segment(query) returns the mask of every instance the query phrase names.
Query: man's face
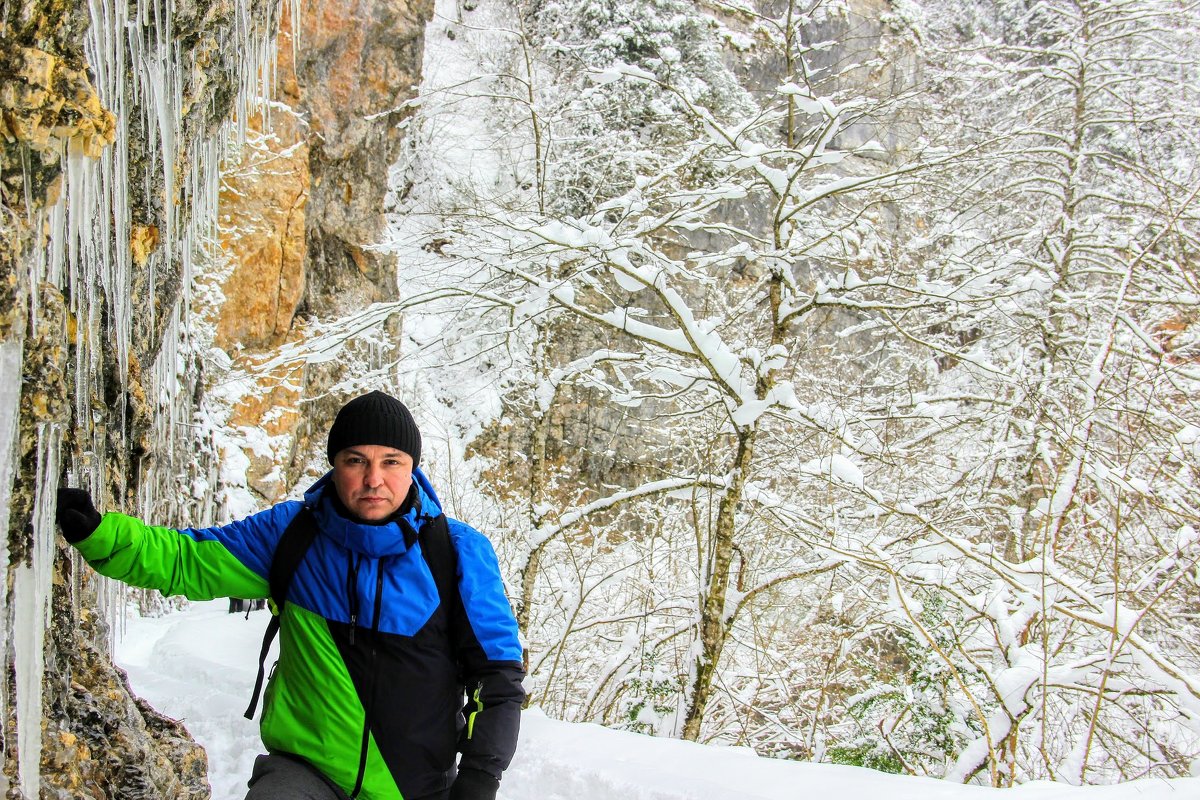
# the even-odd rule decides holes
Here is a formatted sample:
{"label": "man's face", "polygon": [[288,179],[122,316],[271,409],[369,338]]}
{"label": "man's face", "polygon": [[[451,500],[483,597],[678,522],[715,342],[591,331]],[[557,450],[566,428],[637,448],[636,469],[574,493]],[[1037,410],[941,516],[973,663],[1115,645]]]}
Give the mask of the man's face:
{"label": "man's face", "polygon": [[361,445],[340,450],[334,457],[332,481],[340,500],[347,509],[361,520],[372,522],[384,520],[393,514],[405,501],[412,482],[413,461],[408,454],[389,447],[377,445]]}

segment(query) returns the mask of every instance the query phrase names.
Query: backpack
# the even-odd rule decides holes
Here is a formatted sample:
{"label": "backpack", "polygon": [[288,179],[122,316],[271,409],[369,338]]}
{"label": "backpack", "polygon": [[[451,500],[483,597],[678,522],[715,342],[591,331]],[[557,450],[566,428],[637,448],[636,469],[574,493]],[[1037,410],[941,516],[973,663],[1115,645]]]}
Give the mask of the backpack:
{"label": "backpack", "polygon": [[[317,533],[316,521],[311,510],[305,506],[288,525],[277,544],[269,570],[268,581],[273,613],[265,631],[259,657],[258,671],[251,701],[244,715],[248,719],[254,718],[264,682],[266,661],[270,647],[279,630],[282,612],[292,577],[311,545]],[[447,622],[453,642],[455,621],[460,614],[461,598],[457,588],[457,554],[451,542],[445,513],[427,520],[417,533],[405,518],[399,521],[408,548],[417,541],[434,579],[440,601],[453,603],[447,609]]]}

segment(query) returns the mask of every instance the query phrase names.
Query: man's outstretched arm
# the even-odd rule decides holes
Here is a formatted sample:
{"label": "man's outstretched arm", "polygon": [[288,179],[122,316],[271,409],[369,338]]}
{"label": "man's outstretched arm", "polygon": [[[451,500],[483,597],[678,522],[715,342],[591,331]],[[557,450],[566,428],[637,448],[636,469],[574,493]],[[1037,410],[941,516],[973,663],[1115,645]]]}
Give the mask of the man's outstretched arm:
{"label": "man's outstretched arm", "polygon": [[268,592],[264,569],[259,569],[257,553],[269,553],[273,547],[279,512],[272,509],[228,525],[201,530],[179,530],[148,525],[132,517],[117,513],[99,514],[86,490],[63,488],[58,491],[56,518],[64,536],[99,573],[134,586],[157,589],[168,595],[181,595],[197,600],[226,596],[249,598],[265,597]]}

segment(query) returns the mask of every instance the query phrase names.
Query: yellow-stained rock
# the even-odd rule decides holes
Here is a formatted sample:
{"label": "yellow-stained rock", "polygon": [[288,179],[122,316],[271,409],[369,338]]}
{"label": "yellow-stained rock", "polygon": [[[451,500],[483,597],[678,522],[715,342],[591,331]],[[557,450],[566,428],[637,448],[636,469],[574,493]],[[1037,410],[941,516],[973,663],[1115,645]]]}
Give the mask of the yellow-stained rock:
{"label": "yellow-stained rock", "polygon": [[74,151],[94,158],[115,139],[116,121],[114,115],[103,107],[84,69],[68,65],[54,55],[32,47],[15,47],[0,58],[0,120],[0,134],[8,141],[21,141],[36,152],[54,152],[64,141]]}
{"label": "yellow-stained rock", "polygon": [[55,98],[53,102],[49,102],[51,97],[48,90],[40,88],[28,87],[24,87],[18,102],[27,107],[34,108],[49,106],[47,110],[56,111],[64,104],[61,98]]}
{"label": "yellow-stained rock", "polygon": [[[162,467],[141,467],[166,462],[161,441],[152,437],[158,394],[153,373],[141,376],[140,363],[151,364],[160,351],[166,326],[152,321],[128,333],[130,374],[123,376],[112,339],[102,338],[88,359],[77,359],[73,344],[104,316],[96,312],[75,318],[67,309],[98,312],[100,306],[82,309],[85,294],[101,301],[129,300],[136,322],[165,320],[182,292],[173,263],[147,282],[146,257],[156,249],[166,207],[180,202],[179,192],[164,198],[162,168],[174,169],[177,187],[187,184],[196,146],[224,122],[227,94],[239,82],[225,53],[214,52],[217,42],[228,42],[236,24],[269,31],[278,3],[254,1],[248,19],[238,16],[230,0],[174,3],[175,22],[192,26],[173,43],[182,65],[183,90],[196,109],[188,118],[178,118],[174,153],[162,153],[160,140],[132,123],[126,143],[134,154],[122,175],[104,175],[134,187],[126,197],[129,219],[140,225],[130,246],[141,268],[131,271],[140,291],[123,298],[103,297],[76,280],[95,271],[44,270],[50,237],[61,234],[61,217],[48,212],[64,194],[64,152],[95,159],[114,143],[118,120],[103,104],[90,76],[85,35],[106,22],[91,19],[89,3],[78,0],[7,0],[0,30],[0,182],[6,214],[0,224],[0,339],[20,342],[21,374],[3,377],[22,382],[9,518],[9,588],[17,565],[28,561],[33,543],[35,498],[58,478],[41,473],[43,433],[62,434],[62,465],[97,488],[106,507],[129,509]],[[40,797],[49,800],[165,797],[194,800],[210,797],[204,754],[180,724],[138,706],[105,649],[108,635],[84,566],[58,538],[50,591],[51,620],[46,636]],[[0,746],[0,784],[16,794],[16,747]],[[120,42],[152,31],[140,24],[107,32]],[[130,120],[150,112],[144,95],[127,98]],[[193,40],[207,42],[195,72],[187,67]],[[11,712],[0,737],[7,746],[16,741]],[[38,720],[22,719],[21,736],[36,736]],[[187,207],[178,213],[181,229],[191,220]],[[157,4],[155,15],[161,23],[169,5]],[[74,200],[86,200],[80,184],[73,184]],[[179,450],[206,457],[189,442]],[[80,392],[88,392],[81,407],[74,405]]]}
{"label": "yellow-stained rock", "polygon": [[58,63],[58,59],[54,55],[32,47],[26,47],[21,50],[18,57],[21,63],[16,72],[16,76],[27,83],[36,86],[50,87],[55,67]]}
{"label": "yellow-stained rock", "polygon": [[60,174],[53,179],[47,186],[45,192],[45,198],[44,202],[47,207],[52,206],[57,203],[61,195],[63,184],[62,174]]}
{"label": "yellow-stained rock", "polygon": [[[265,134],[258,120],[250,120],[251,136],[236,166],[226,171],[220,208],[221,244],[232,270],[220,280],[216,344],[244,367],[258,356],[300,336],[294,315],[303,302],[307,313],[326,319],[397,296],[392,258],[368,248],[382,236],[388,166],[395,161],[405,134],[398,124],[406,113],[393,111],[412,98],[419,80],[423,26],[433,10],[430,0],[298,2],[300,47],[293,47],[292,16],[283,13],[277,40],[276,100],[296,112],[271,110],[271,134]],[[229,425],[255,427],[292,442],[291,457],[304,458],[312,444],[304,438],[328,427],[327,409],[308,401],[322,394],[336,378],[316,369],[302,375],[262,374],[255,390],[235,407]],[[275,500],[291,489],[305,465],[282,452],[273,460],[248,451],[247,483],[267,500]],[[294,60],[297,53],[321,54],[321,58]]]}
{"label": "yellow-stained rock", "polygon": [[130,243],[131,253],[134,263],[138,266],[145,266],[153,252],[158,248],[160,241],[160,234],[157,226],[149,225],[132,225],[130,233]]}

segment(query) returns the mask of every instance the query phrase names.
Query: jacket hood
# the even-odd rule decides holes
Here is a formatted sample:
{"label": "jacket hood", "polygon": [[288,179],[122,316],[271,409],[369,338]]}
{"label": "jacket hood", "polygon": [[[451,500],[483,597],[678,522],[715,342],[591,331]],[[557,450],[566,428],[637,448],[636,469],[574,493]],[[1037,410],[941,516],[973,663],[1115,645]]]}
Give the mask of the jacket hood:
{"label": "jacket hood", "polygon": [[336,497],[336,491],[332,484],[332,470],[326,473],[305,492],[303,503],[314,512],[320,532],[352,551],[376,558],[405,552],[407,548],[400,519],[407,520],[414,530],[419,530],[421,525],[442,513],[442,507],[430,482],[418,467],[413,472],[413,483],[417,490],[418,502],[402,517],[383,524],[371,524],[355,521],[341,514],[332,499]]}

